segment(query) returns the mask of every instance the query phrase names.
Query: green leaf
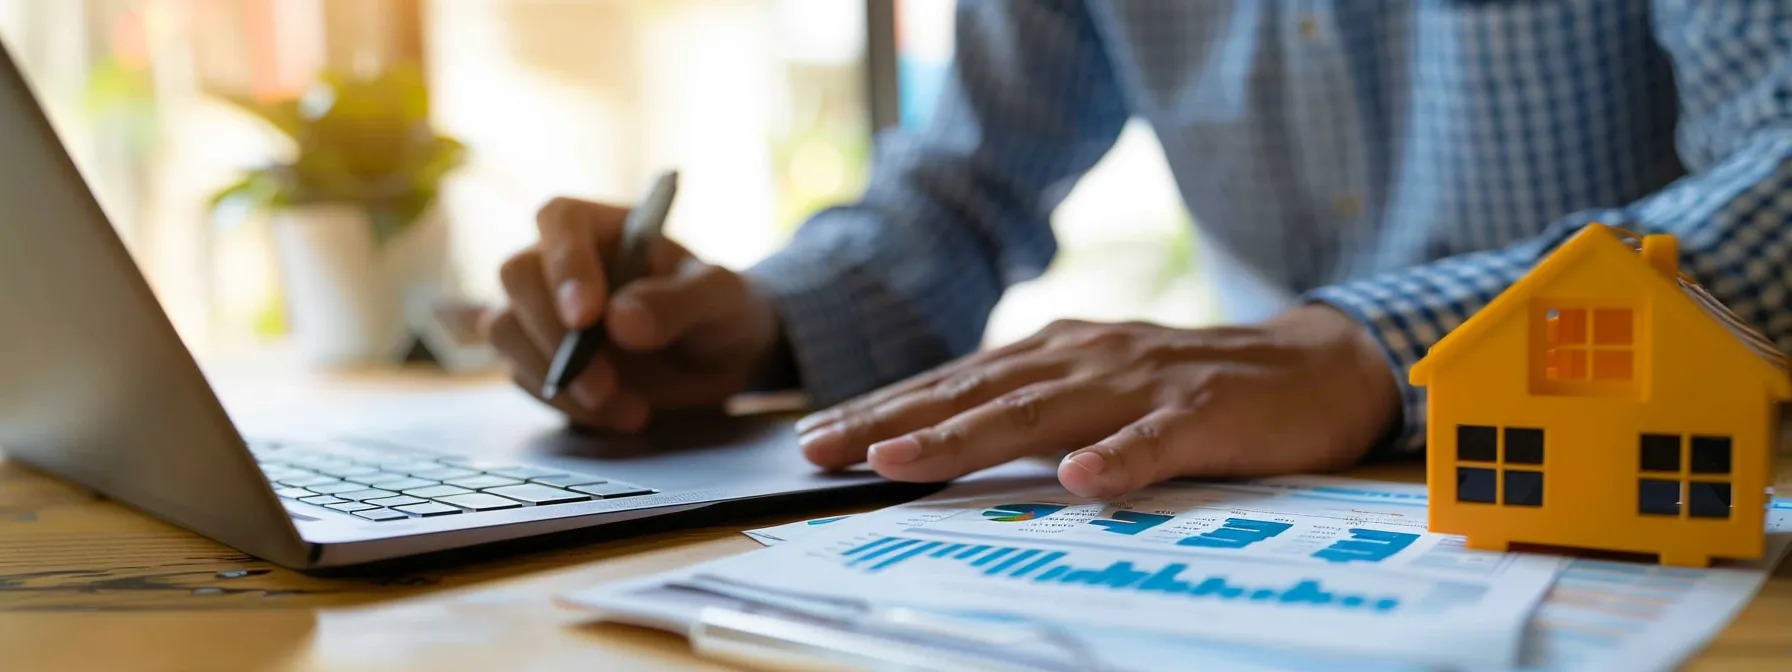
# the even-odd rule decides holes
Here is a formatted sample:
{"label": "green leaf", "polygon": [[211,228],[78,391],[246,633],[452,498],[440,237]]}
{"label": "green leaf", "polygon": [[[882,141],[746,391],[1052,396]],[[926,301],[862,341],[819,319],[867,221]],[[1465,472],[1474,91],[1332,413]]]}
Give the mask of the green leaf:
{"label": "green leaf", "polygon": [[410,227],[435,202],[443,179],[466,163],[467,148],[457,140],[437,133],[430,124],[428,88],[420,70],[405,65],[365,78],[342,73],[325,73],[302,97],[266,104],[236,98],[231,101],[293,138],[299,152],[290,162],[252,171],[241,181],[227,187],[213,198],[213,208],[240,201],[265,209],[329,203],[354,205],[367,213],[376,238],[384,243]]}
{"label": "green leaf", "polygon": [[304,133],[305,127],[297,100],[287,100],[268,103],[260,103],[242,96],[227,96],[226,100],[238,108],[258,118],[288,137],[296,140]]}

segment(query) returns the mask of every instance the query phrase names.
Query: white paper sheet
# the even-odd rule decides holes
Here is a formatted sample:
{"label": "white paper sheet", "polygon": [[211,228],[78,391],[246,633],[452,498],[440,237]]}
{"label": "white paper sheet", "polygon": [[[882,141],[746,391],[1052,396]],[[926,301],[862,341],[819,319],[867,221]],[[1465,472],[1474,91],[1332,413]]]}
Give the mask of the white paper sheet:
{"label": "white paper sheet", "polygon": [[[1666,671],[1678,667],[1705,645],[1749,602],[1775,567],[1792,551],[1792,500],[1776,500],[1768,518],[1768,544],[1763,560],[1744,563],[1724,563],[1710,569],[1685,569],[1648,564],[1585,560],[1571,560],[1531,620],[1522,667],[1527,672],[1594,672],[1603,670]],[[1178,661],[1201,660],[1206,669],[1225,661],[1224,669],[1257,669],[1276,670],[1335,669],[1332,664],[1250,647],[1201,643],[1156,636],[1138,636],[1122,629],[1102,628],[1083,631],[1107,657],[1103,662],[1124,669],[1152,669]],[[768,545],[793,540],[842,519],[836,517],[770,528],[775,534],[753,537]]]}
{"label": "white paper sheet", "polygon": [[1454,666],[1515,665],[1524,624],[1562,564],[1557,558],[1465,551],[1459,538],[1424,532],[1424,492],[1421,486],[1378,484],[1373,489],[1338,479],[1280,480],[1263,484],[1165,484],[1121,501],[1104,503],[1072,497],[1054,482],[1018,488],[1012,480],[967,483],[921,501],[829,524],[778,546],[703,566],[703,576],[807,595],[862,599],[881,605],[998,612],[1047,618],[1090,628],[1124,624],[1133,631]]}
{"label": "white paper sheet", "polygon": [[849,516],[833,516],[802,521],[771,527],[743,531],[745,535],[764,545],[770,546],[805,536],[825,525],[845,520]]}
{"label": "white paper sheet", "polygon": [[1763,559],[1747,563],[1721,564],[1709,569],[1679,568],[1652,564],[1575,560],[1566,567],[1533,619],[1523,669],[1541,672],[1612,670],[1650,671],[1675,669],[1726,626],[1750,600],[1792,546],[1792,500],[1775,500],[1768,516],[1768,543]]}

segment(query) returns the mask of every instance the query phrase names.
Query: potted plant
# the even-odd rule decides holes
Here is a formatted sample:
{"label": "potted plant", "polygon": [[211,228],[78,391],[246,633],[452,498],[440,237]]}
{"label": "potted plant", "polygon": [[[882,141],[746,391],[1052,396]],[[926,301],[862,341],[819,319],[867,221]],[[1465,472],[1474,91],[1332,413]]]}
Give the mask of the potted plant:
{"label": "potted plant", "polygon": [[404,319],[405,303],[417,295],[446,290],[447,247],[444,228],[435,206],[442,180],[464,162],[465,150],[460,142],[437,133],[430,123],[427,89],[419,71],[397,67],[369,78],[327,73],[299,97],[268,103],[234,100],[292,141],[292,155],[250,171],[212,198],[214,212],[227,205],[265,214],[272,225],[289,324],[307,359],[326,366],[389,360],[400,357],[412,341]]}

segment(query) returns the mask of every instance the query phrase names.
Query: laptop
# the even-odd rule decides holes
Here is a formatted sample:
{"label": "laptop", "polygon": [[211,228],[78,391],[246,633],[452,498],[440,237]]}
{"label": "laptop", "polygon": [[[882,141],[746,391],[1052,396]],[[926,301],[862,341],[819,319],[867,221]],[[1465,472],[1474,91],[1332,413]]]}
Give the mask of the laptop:
{"label": "laptop", "polygon": [[606,438],[573,432],[552,412],[467,422],[449,417],[431,418],[432,432],[357,434],[350,428],[298,440],[250,435],[234,424],[84,182],[10,54],[0,45],[0,286],[0,448],[6,455],[270,562],[301,570],[343,567],[679,513],[719,505],[797,496],[821,496],[885,483],[866,470],[824,473],[803,460],[787,419],[703,413],[665,417],[642,435]]}

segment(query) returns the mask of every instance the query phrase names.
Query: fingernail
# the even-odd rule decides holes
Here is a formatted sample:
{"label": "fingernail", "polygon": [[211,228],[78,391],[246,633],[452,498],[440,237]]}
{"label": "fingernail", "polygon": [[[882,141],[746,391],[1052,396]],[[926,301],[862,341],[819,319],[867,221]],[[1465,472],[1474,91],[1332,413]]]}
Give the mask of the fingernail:
{"label": "fingernail", "polygon": [[1083,452],[1068,457],[1066,461],[1094,475],[1099,475],[1106,469],[1106,460],[1100,455],[1093,452]]}
{"label": "fingernail", "polygon": [[632,294],[624,293],[615,297],[610,309],[612,313],[639,313],[633,319],[639,319],[646,316],[646,310],[644,305]]}
{"label": "fingernail", "polygon": [[557,288],[557,299],[562,319],[567,326],[582,326],[585,309],[582,300],[582,290],[580,284],[573,280],[566,280]]}
{"label": "fingernail", "polygon": [[872,461],[890,464],[906,464],[914,461],[920,457],[922,446],[914,438],[905,436],[874,444],[869,450],[869,457]]}
{"label": "fingernail", "polygon": [[829,413],[824,412],[811,414],[800,419],[795,423],[794,428],[799,435],[808,433],[812,430],[829,420],[833,416]]}
{"label": "fingernail", "polygon": [[587,410],[596,409],[603,400],[601,390],[597,388],[596,384],[591,378],[581,377],[572,383],[571,392],[575,402]]}
{"label": "fingernail", "polygon": [[657,336],[654,331],[653,316],[638,299],[628,294],[622,294],[613,298],[606,311],[606,322],[613,338],[617,340],[618,344],[627,347],[631,344],[644,345],[656,342]]}
{"label": "fingernail", "polygon": [[806,452],[817,450],[825,450],[841,440],[842,436],[840,432],[833,430],[826,430],[799,435],[799,447]]}

